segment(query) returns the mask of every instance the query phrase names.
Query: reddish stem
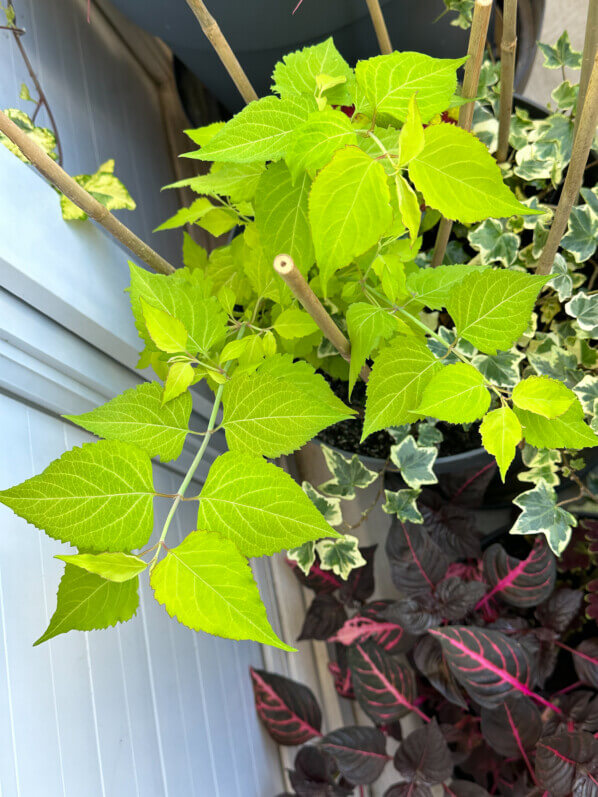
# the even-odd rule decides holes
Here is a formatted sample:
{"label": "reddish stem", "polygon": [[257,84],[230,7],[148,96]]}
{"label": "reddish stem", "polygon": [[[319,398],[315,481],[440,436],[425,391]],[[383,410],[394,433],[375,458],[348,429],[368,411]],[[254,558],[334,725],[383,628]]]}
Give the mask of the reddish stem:
{"label": "reddish stem", "polygon": [[578,650],[576,650],[557,640],[555,640],[555,644],[565,650],[572,654],[584,659],[589,662],[598,667],[598,660]]}

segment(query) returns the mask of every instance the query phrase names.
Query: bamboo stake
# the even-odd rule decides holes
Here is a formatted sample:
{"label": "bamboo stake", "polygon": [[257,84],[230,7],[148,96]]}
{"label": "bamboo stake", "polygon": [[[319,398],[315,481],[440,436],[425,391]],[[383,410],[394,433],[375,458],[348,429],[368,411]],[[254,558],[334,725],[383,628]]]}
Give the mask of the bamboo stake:
{"label": "bamboo stake", "polygon": [[577,134],[574,142],[572,155],[559,201],[545,246],[538,261],[536,274],[546,275],[550,273],[553,264],[562,238],[566,229],[571,211],[578,197],[583,181],[586,164],[590,153],[598,122],[598,54],[596,54],[594,60],[585,100],[581,114]]}
{"label": "bamboo stake", "polygon": [[389,54],[393,51],[388,31],[379,0],[366,0],[367,5],[380,48],[381,54]]}
{"label": "bamboo stake", "polygon": [[580,76],[579,91],[574,127],[574,136],[576,136],[582,110],[586,96],[591,73],[598,46],[598,0],[589,0],[588,12],[587,16],[585,34],[581,72]]}
{"label": "bamboo stake", "polygon": [[216,21],[210,13],[202,0],[185,0],[193,12],[201,27],[203,32],[210,42],[247,105],[251,101],[257,100],[258,96],[225,37],[219,27]]}
{"label": "bamboo stake", "polygon": [[[479,79],[484,52],[492,5],[492,0],[476,0],[474,10],[468,48],[468,60],[466,64],[462,90],[462,96],[473,101],[461,106],[459,114],[459,126],[464,129],[470,131],[474,110],[474,100],[477,95]],[[436,267],[442,264],[453,223],[451,220],[443,218],[439,225],[431,266]]]}
{"label": "bamboo stake", "polygon": [[156,271],[163,274],[169,274],[175,271],[174,267],[148,245],[139,238],[71,177],[38,145],[4,113],[0,110],[0,131],[10,139],[30,162],[41,174],[90,217],[100,224],[135,255]]}
{"label": "bamboo stake", "polygon": [[501,45],[501,76],[498,145],[496,156],[497,161],[501,163],[506,160],[508,153],[515,70],[517,39],[517,0],[504,0],[503,27]]}
{"label": "bamboo stake", "polygon": [[[287,285],[293,294],[312,318],[325,336],[334,346],[345,360],[350,361],[351,351],[350,343],[331,317],[294,263],[293,259],[289,255],[282,254],[275,256],[273,264],[274,269]],[[360,375],[364,382],[369,378],[370,368],[365,364],[361,370]]]}

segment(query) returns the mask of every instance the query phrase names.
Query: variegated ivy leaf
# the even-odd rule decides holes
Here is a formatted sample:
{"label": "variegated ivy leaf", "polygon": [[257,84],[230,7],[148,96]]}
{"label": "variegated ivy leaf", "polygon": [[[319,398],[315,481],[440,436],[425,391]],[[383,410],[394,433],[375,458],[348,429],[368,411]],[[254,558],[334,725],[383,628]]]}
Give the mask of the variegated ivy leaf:
{"label": "variegated ivy leaf", "polygon": [[437,334],[445,341],[445,345],[435,338],[428,339],[428,348],[440,359],[446,364],[454,364],[461,360],[455,355],[459,353],[467,357],[472,357],[476,352],[476,348],[464,338],[458,340],[454,330],[440,325],[437,330]]}
{"label": "variegated ivy leaf", "polygon": [[341,539],[335,540],[322,540],[316,543],[316,548],[320,561],[320,565],[323,570],[331,570],[345,581],[348,578],[352,570],[361,567],[367,563],[359,550],[359,540],[355,537],[351,535],[344,535]]}
{"label": "variegated ivy leaf", "polygon": [[562,458],[561,452],[557,450],[543,449],[537,449],[527,444],[523,447],[522,454],[522,460],[527,469],[517,475],[520,481],[536,484],[543,479],[550,487],[557,487],[560,483],[560,478],[559,474]]}
{"label": "variegated ivy leaf", "polygon": [[399,470],[404,481],[412,488],[417,489],[426,484],[434,484],[438,481],[433,469],[438,453],[437,446],[419,446],[410,434],[400,444],[391,447],[390,458]]}
{"label": "variegated ivy leaf", "polygon": [[556,335],[550,333],[543,337],[539,334],[536,339],[534,348],[528,350],[527,358],[536,372],[541,375],[546,375],[563,382],[571,387],[578,382],[582,375],[577,367],[578,363],[576,355],[566,351],[561,345]]}
{"label": "variegated ivy leaf", "polygon": [[594,213],[598,215],[598,186],[596,186],[591,189],[583,187],[581,190],[581,194],[583,198],[587,204],[592,209]]}
{"label": "variegated ivy leaf", "polygon": [[[78,175],[74,176],[75,181],[91,194],[92,196],[109,210],[123,209],[132,210],[136,209],[136,204],[125,186],[114,174],[115,162],[111,159],[102,164],[93,175]],[[83,220],[87,219],[87,214],[69,200],[66,196],[62,195],[60,201],[63,218],[67,220]]]}
{"label": "variegated ivy leaf", "polygon": [[520,364],[526,355],[515,349],[508,352],[499,352],[495,355],[485,355],[479,354],[473,357],[472,364],[485,378],[488,381],[499,387],[508,388],[512,388],[520,381]]}
{"label": "variegated ivy leaf", "polygon": [[557,253],[550,273],[552,277],[547,284],[554,289],[557,293],[559,301],[562,302],[571,297],[573,289],[573,281],[567,263],[562,255]]}
{"label": "variegated ivy leaf", "polygon": [[417,424],[417,440],[419,445],[424,446],[438,445],[443,442],[444,437],[443,433],[437,428],[434,420],[426,420]]}
{"label": "variegated ivy leaf", "polygon": [[523,510],[509,533],[514,534],[544,534],[552,551],[558,556],[563,552],[570,540],[573,527],[577,526],[577,519],[569,512],[557,505],[557,495],[554,489],[541,480],[532,490],[523,493],[514,499],[514,503]]}
{"label": "variegated ivy leaf", "polygon": [[584,291],[579,291],[565,306],[566,313],[576,319],[581,329],[590,333],[591,337],[598,337],[598,296],[588,294]]}
{"label": "variegated ivy leaf", "polygon": [[593,412],[595,406],[595,402],[598,398],[598,376],[587,374],[573,388],[580,401],[587,415]]}
{"label": "variegated ivy leaf", "polygon": [[564,111],[573,110],[576,108],[579,91],[579,84],[571,84],[567,79],[551,92],[551,96],[554,101],[560,110]]}
{"label": "variegated ivy leaf", "polygon": [[326,446],[321,446],[328,469],[332,473],[333,478],[319,485],[318,489],[327,495],[350,500],[355,498],[357,488],[363,489],[370,485],[380,475],[376,472],[366,468],[357,454],[347,457],[336,451]]}
{"label": "variegated ivy leaf", "polygon": [[[56,145],[56,135],[48,128],[36,126],[28,115],[24,111],[12,108],[4,109],[4,113],[30,138],[48,154],[53,160],[57,160]],[[0,143],[7,147],[14,155],[24,162],[28,162],[26,157],[22,154],[19,148],[7,137],[2,133],[0,133]]]}
{"label": "variegated ivy leaf", "polygon": [[561,242],[561,246],[573,255],[576,262],[581,263],[592,257],[598,244],[598,215],[587,205],[573,207],[569,219],[567,231]]}
{"label": "variegated ivy leaf", "polygon": [[287,552],[287,557],[288,559],[296,562],[298,567],[305,575],[309,575],[311,568],[315,562],[316,554],[315,541],[309,541],[296,548],[292,549]]}
{"label": "variegated ivy leaf", "polygon": [[[472,131],[486,146],[491,154],[495,153],[498,146],[498,135],[499,123],[495,116],[487,109],[483,106],[477,103],[474,112]],[[483,85],[480,81],[480,87]]]}
{"label": "variegated ivy leaf", "polygon": [[474,249],[480,253],[483,263],[499,262],[506,268],[515,262],[520,243],[519,236],[511,232],[505,232],[505,222],[494,219],[487,219],[468,233],[468,239]]}
{"label": "variegated ivy leaf", "polygon": [[539,42],[538,46],[545,58],[543,66],[550,69],[557,69],[567,67],[573,69],[580,69],[582,58],[581,52],[573,50],[570,40],[568,32],[564,31],[554,46]]}
{"label": "variegated ivy leaf", "polygon": [[328,496],[324,495],[319,492],[307,481],[302,481],[302,488],[314,505],[320,512],[328,523],[332,526],[338,526],[342,524],[343,518],[340,504],[341,498]]}
{"label": "variegated ivy leaf", "polygon": [[417,505],[417,499],[421,491],[420,489],[405,489],[393,492],[389,490],[385,490],[385,503],[382,507],[383,511],[387,513],[396,515],[401,522],[409,522],[417,524],[423,523],[423,517],[420,512]]}

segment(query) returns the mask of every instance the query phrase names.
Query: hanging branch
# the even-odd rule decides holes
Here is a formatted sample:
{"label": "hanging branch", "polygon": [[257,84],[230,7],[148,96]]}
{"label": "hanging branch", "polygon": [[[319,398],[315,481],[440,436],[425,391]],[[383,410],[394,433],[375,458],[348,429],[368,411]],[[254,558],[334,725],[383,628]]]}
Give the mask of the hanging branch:
{"label": "hanging branch", "polygon": [[225,37],[221,31],[216,21],[210,13],[202,0],[185,0],[199,22],[203,32],[212,45],[238,90],[246,103],[257,100],[258,96]]}
{"label": "hanging branch", "polygon": [[580,117],[578,130],[574,142],[572,154],[566,177],[545,246],[538,261],[536,274],[546,275],[550,273],[562,238],[566,229],[571,211],[578,197],[583,181],[586,164],[591,150],[598,123],[598,54],[596,54],[594,60],[584,104]]}
{"label": "hanging branch", "polygon": [[[351,351],[350,343],[329,314],[294,263],[293,259],[289,255],[281,254],[275,257],[273,264],[274,269],[287,285],[295,297],[309,314],[325,336],[334,346],[345,360],[350,361]],[[361,369],[360,376],[366,383],[371,369],[365,364]]]}
{"label": "hanging branch", "polygon": [[574,137],[577,133],[580,119],[588,88],[591,73],[598,46],[598,0],[589,0],[588,13],[587,15],[584,44],[577,105],[577,110],[575,115],[574,132]]}
{"label": "hanging branch", "polygon": [[496,156],[497,161],[501,163],[506,160],[508,153],[515,70],[517,39],[517,0],[505,0],[504,5],[502,38],[501,43],[501,76],[498,145]]}
{"label": "hanging branch", "polygon": [[15,144],[32,165],[49,181],[78,207],[100,224],[135,255],[156,271],[163,274],[170,274],[175,270],[172,265],[139,238],[71,177],[31,138],[5,114],[0,110],[0,131]]}
{"label": "hanging branch", "polygon": [[369,12],[377,38],[380,50],[382,54],[389,54],[393,51],[388,31],[379,0],[366,0]]}
{"label": "hanging branch", "polygon": [[[474,8],[468,48],[468,60],[466,64],[461,96],[473,101],[461,106],[459,114],[459,126],[468,131],[471,129],[474,110],[474,101],[477,94],[480,74],[484,53],[492,5],[492,0],[476,0]],[[453,224],[451,220],[443,218],[439,225],[431,266],[436,267],[442,264]]]}

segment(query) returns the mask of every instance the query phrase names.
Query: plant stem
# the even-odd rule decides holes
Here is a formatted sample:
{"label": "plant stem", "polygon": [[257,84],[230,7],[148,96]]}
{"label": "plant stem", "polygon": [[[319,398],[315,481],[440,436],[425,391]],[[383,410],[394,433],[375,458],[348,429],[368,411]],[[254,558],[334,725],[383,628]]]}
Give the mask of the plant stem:
{"label": "plant stem", "polygon": [[366,0],[372,22],[377,38],[381,53],[384,54],[390,54],[393,50],[385,20],[381,9],[379,0]]}
{"label": "plant stem", "polygon": [[163,274],[174,273],[174,267],[138,237],[71,177],[36,143],[4,113],[0,110],[0,131],[10,139],[37,170],[76,205],[101,225],[134,254],[156,271]]}
{"label": "plant stem", "polygon": [[[293,259],[289,255],[281,254],[275,257],[273,264],[274,269],[287,285],[293,294],[312,318],[325,336],[333,345],[345,360],[350,361],[351,351],[350,343],[331,317],[294,263]],[[364,365],[359,374],[365,383],[369,377],[370,371],[368,366]]]}
{"label": "plant stem", "polygon": [[579,90],[574,126],[574,137],[576,136],[584,103],[586,97],[594,60],[598,49],[598,0],[589,0],[588,12],[586,22],[585,35],[582,64],[580,77]]}
{"label": "plant stem", "polygon": [[565,232],[571,211],[578,197],[583,181],[585,168],[591,149],[598,122],[598,53],[595,57],[586,97],[581,114],[577,134],[574,141],[572,155],[558,205],[556,210],[545,246],[538,261],[536,274],[549,275],[562,238]]}
{"label": "plant stem", "polygon": [[210,13],[202,0],[185,0],[193,12],[201,27],[203,32],[210,42],[237,88],[246,103],[257,100],[258,96],[225,37],[219,27],[216,21]]}
{"label": "plant stem", "polygon": [[[473,100],[465,105],[461,106],[459,113],[459,127],[469,131],[471,127],[475,105],[474,100],[477,95],[480,74],[492,6],[492,0],[476,0],[474,10],[468,48],[468,60],[466,65],[462,89],[462,97]],[[442,264],[453,224],[451,220],[443,218],[439,225],[431,266],[436,267]]]}
{"label": "plant stem", "polygon": [[503,27],[501,46],[501,74],[498,146],[496,155],[497,161],[501,163],[507,160],[512,107],[517,38],[517,0],[504,0]]}

